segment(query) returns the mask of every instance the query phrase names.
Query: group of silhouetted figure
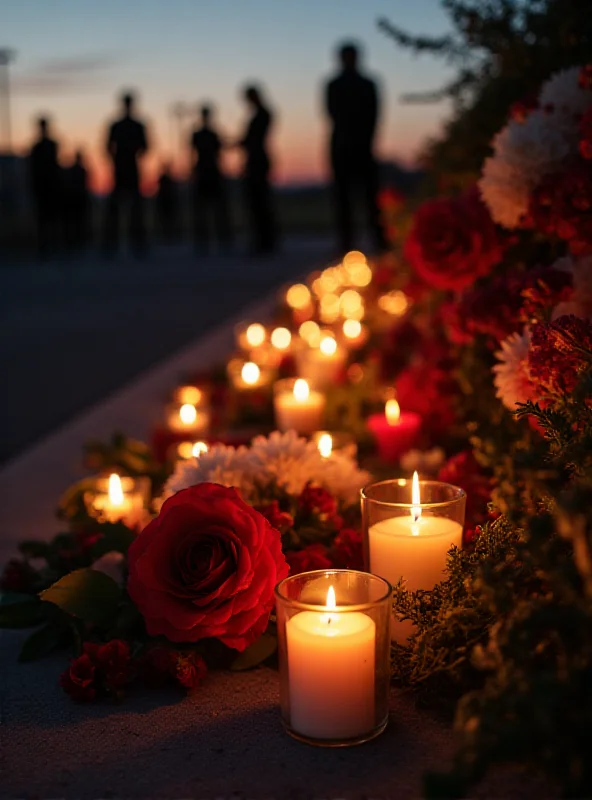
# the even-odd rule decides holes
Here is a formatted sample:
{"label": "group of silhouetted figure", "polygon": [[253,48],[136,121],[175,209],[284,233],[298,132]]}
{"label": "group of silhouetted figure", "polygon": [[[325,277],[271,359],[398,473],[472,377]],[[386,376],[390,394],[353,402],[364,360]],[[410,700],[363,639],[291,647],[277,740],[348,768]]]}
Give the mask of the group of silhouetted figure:
{"label": "group of silhouetted figure", "polygon": [[[275,119],[259,87],[251,84],[242,93],[250,114],[244,133],[235,141],[228,141],[216,130],[213,105],[202,105],[200,125],[191,134],[192,169],[191,182],[193,232],[198,253],[226,252],[233,246],[233,230],[226,177],[221,167],[221,155],[226,148],[239,147],[243,155],[242,186],[244,207],[249,236],[249,251],[255,255],[273,253],[278,245],[278,229],[270,178],[272,166],[267,143]],[[331,124],[330,157],[339,248],[344,253],[354,245],[354,206],[357,198],[365,205],[368,227],[377,250],[385,245],[377,201],[378,173],[373,146],[379,111],[377,85],[358,70],[358,47],[348,43],[339,48],[340,72],[326,85],[325,108]],[[60,248],[77,251],[87,247],[91,234],[91,198],[87,171],[82,153],[78,151],[69,167],[61,167],[58,158],[58,144],[50,136],[48,119],[38,119],[39,136],[30,153],[31,186],[35,209],[39,255],[48,256]],[[122,96],[122,116],[109,126],[106,149],[112,163],[113,185],[100,222],[100,246],[105,256],[114,255],[119,249],[124,218],[131,250],[139,257],[146,253],[147,241],[145,206],[141,188],[141,160],[150,147],[145,124],[135,116],[135,98],[131,92]],[[160,174],[155,202],[156,217],[162,238],[171,242],[177,237],[180,206],[176,183],[168,166]]]}

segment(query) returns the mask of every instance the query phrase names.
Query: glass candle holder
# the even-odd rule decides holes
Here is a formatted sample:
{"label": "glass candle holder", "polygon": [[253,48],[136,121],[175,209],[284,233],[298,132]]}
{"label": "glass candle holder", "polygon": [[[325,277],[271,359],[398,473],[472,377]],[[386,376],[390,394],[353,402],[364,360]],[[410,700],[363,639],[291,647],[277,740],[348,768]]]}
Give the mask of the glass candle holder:
{"label": "glass candle holder", "polygon": [[[362,509],[366,568],[371,572],[384,578],[394,586],[403,578],[408,590],[430,590],[443,579],[448,552],[453,545],[461,548],[467,495],[463,489],[446,483],[428,480],[419,481],[415,472],[413,481],[405,479],[389,480],[372,484],[362,490]],[[413,631],[411,623],[393,627],[393,638],[400,642]]]}
{"label": "glass candle holder", "polygon": [[116,473],[96,477],[94,488],[85,493],[85,504],[90,515],[103,521],[114,522],[121,521],[129,527],[134,528],[142,524],[145,516],[145,510],[149,494],[149,481],[146,477],[136,478],[120,475]]}
{"label": "glass candle holder", "polygon": [[320,392],[311,390],[307,381],[302,379],[284,379],[274,383],[274,409],[277,428],[282,432],[293,430],[302,435],[310,435],[315,431],[322,427],[325,413],[326,397]]}
{"label": "glass candle holder", "polygon": [[390,646],[389,623],[391,614],[392,590],[388,582],[377,576],[350,570],[320,570],[291,576],[279,583],[275,590],[276,598],[280,680],[280,699],[282,720],[289,735],[310,744],[331,747],[355,745],[376,737],[385,729],[388,719],[390,670]]}
{"label": "glass candle holder", "polygon": [[184,403],[174,402],[167,405],[165,409],[165,416],[168,429],[175,434],[184,434],[189,437],[197,437],[207,432],[210,424],[210,409],[206,406],[199,406],[189,403]]}

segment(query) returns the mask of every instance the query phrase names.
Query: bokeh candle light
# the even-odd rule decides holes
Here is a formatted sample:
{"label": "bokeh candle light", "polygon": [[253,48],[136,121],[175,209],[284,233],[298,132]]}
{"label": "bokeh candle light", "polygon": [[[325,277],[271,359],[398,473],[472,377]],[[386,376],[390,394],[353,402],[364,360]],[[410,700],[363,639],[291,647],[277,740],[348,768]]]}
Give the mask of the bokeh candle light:
{"label": "bokeh candle light", "polygon": [[370,416],[367,423],[368,428],[375,440],[379,455],[382,460],[389,463],[395,462],[405,453],[415,445],[420,431],[421,419],[419,415],[414,412],[402,412],[396,399],[392,398],[386,401],[384,413],[377,413]]}
{"label": "bokeh candle light", "polygon": [[134,528],[142,523],[144,516],[144,505],[145,493],[142,480],[129,477],[121,477],[116,473],[112,473],[107,477],[97,478],[95,490],[89,493],[87,507],[92,515],[107,522],[116,522],[121,521],[129,527]]}
{"label": "bokeh candle light", "polygon": [[326,402],[324,395],[317,391],[311,391],[306,380],[300,379],[294,381],[292,380],[278,381],[275,386],[274,402],[276,425],[280,431],[295,430],[298,434],[309,435],[322,426]]}
{"label": "bokeh candle light", "polygon": [[194,405],[190,403],[173,403],[168,406],[166,410],[166,415],[167,425],[170,431],[177,433],[192,434],[200,434],[206,431],[209,425],[210,419],[210,413],[208,408]]}
{"label": "bokeh candle light", "polygon": [[338,380],[344,368],[348,355],[346,349],[338,344],[334,336],[326,334],[322,337],[318,347],[312,347],[306,348],[296,354],[297,365],[300,376],[308,381],[310,385],[318,389],[323,389]]}

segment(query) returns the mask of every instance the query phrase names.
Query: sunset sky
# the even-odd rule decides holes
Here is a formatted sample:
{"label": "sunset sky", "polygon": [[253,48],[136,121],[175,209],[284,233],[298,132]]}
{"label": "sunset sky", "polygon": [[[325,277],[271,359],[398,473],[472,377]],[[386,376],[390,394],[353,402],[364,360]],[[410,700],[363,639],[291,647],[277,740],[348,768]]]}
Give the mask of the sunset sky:
{"label": "sunset sky", "polygon": [[[145,171],[152,174],[162,159],[172,156],[178,169],[187,164],[187,152],[180,156],[179,136],[171,121],[170,107],[179,100],[192,105],[208,100],[215,102],[219,127],[228,138],[239,135],[246,115],[238,90],[247,81],[261,82],[278,119],[274,134],[275,178],[281,183],[306,182],[325,178],[326,124],[321,111],[321,81],[329,77],[334,67],[334,44],[351,37],[365,46],[367,70],[380,80],[384,105],[378,145],[380,155],[411,161],[426,137],[436,133],[449,108],[445,105],[405,105],[398,102],[401,93],[437,87],[450,75],[441,63],[428,56],[417,58],[400,50],[376,27],[377,18],[384,16],[414,32],[440,34],[448,28],[438,0],[20,0],[2,13],[2,45],[12,47],[18,55],[11,70],[13,141],[17,151],[24,152],[31,142],[34,118],[40,113],[50,114],[65,162],[76,147],[83,147],[93,170],[95,186],[105,187],[109,166],[103,154],[106,122],[114,116],[119,89],[131,87],[139,90],[141,112],[148,123],[153,150]],[[227,165],[232,172],[238,169],[236,156],[228,156]]]}

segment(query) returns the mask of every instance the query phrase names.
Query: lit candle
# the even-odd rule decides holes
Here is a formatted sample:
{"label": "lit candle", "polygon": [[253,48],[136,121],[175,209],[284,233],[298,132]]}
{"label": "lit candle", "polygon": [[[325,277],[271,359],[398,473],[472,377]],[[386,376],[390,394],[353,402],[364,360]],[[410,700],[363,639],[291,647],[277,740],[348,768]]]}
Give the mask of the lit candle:
{"label": "lit candle", "polygon": [[189,441],[183,441],[178,444],[176,448],[176,454],[178,459],[183,460],[188,460],[192,458],[197,458],[202,454],[209,451],[208,445],[202,441],[193,442]]}
{"label": "lit candle", "polygon": [[398,402],[394,399],[389,399],[385,405],[385,412],[375,414],[370,416],[367,423],[368,428],[375,438],[380,458],[386,462],[394,462],[415,445],[420,430],[421,420],[419,415],[413,412],[401,412]]}
{"label": "lit candle", "polygon": [[267,336],[267,332],[264,326],[259,323],[252,323],[246,326],[244,324],[236,329],[236,336],[237,342],[240,348],[246,351],[253,351],[260,347],[266,342]]}
{"label": "lit candle", "polygon": [[356,319],[346,319],[343,323],[342,329],[345,345],[354,348],[358,348],[364,345],[368,339],[368,328]]}
{"label": "lit candle", "polygon": [[322,433],[319,438],[317,444],[319,452],[323,458],[328,458],[331,456],[333,449],[333,439],[330,433]]}
{"label": "lit candle", "polygon": [[271,384],[274,372],[271,368],[260,366],[254,362],[250,361],[244,362],[240,359],[232,359],[227,366],[227,371],[230,379],[235,389],[245,391],[250,391],[260,389]]}
{"label": "lit candle", "polygon": [[281,431],[295,430],[299,434],[309,435],[321,427],[325,409],[326,401],[324,395],[317,391],[311,391],[306,380],[298,379],[290,387],[291,382],[278,382],[274,399],[275,415],[277,427]]}
{"label": "lit candle", "polygon": [[341,453],[346,454],[351,457],[355,457],[357,453],[357,446],[352,436],[344,432],[316,431],[311,438],[316,445],[320,453],[323,458],[329,458],[334,453]]}
{"label": "lit candle", "polygon": [[286,632],[291,726],[297,733],[313,739],[344,740],[365,734],[375,727],[375,671],[376,627],[374,622],[367,614],[337,608],[334,590],[330,586],[327,596],[326,611],[300,611],[286,622]]}
{"label": "lit candle", "polygon": [[113,473],[107,478],[97,478],[96,490],[90,493],[88,508],[90,513],[102,520],[110,522],[121,521],[129,527],[135,527],[143,521],[144,515],[144,494],[141,490],[140,482],[128,477],[121,478],[118,474]]}
{"label": "lit candle", "polygon": [[[368,528],[369,567],[371,572],[387,580],[395,586],[402,577],[408,590],[430,590],[443,579],[448,552],[453,545],[462,546],[462,525],[454,519],[437,515],[446,503],[422,504],[418,475],[415,471],[412,482],[411,503],[409,512],[377,521]],[[413,627],[410,620],[394,624],[393,637],[398,641],[403,641],[412,633]]]}
{"label": "lit candle", "polygon": [[296,355],[298,370],[301,377],[305,379],[316,388],[324,388],[337,381],[344,368],[348,355],[346,349],[338,345],[336,339],[331,335],[324,335],[317,348],[306,348]]}
{"label": "lit candle", "polygon": [[175,433],[200,434],[208,429],[210,418],[209,410],[189,403],[180,404],[171,404],[167,410],[167,424],[169,429]]}

